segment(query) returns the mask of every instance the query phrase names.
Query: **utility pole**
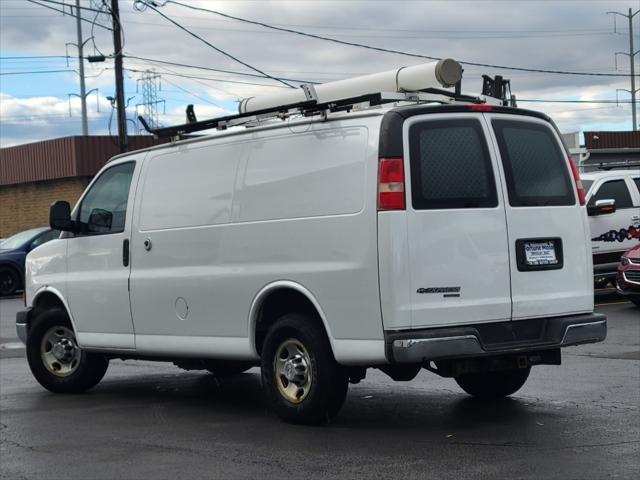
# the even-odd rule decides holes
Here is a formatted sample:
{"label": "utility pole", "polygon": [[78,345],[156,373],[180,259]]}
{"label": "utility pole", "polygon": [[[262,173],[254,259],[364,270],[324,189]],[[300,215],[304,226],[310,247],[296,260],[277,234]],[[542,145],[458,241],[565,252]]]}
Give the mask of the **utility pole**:
{"label": "utility pole", "polygon": [[114,48],[116,91],[116,103],[118,124],[119,144],[120,152],[123,153],[128,150],[128,145],[126,112],[124,92],[123,69],[123,59],[122,44],[121,27],[119,11],[118,0],[111,0],[111,9],[113,30]]}
{"label": "utility pole", "polygon": [[[636,104],[636,95],[637,91],[635,87],[635,56],[639,51],[634,51],[633,36],[633,19],[640,11],[640,10],[632,13],[632,9],[630,7],[626,15],[622,13],[613,11],[607,12],[609,14],[615,15],[619,15],[628,19],[629,37],[629,53],[623,52],[615,52],[616,57],[617,59],[617,55],[624,55],[628,56],[630,64],[631,84],[630,90],[622,89],[618,89],[631,93],[632,115],[633,131],[637,131],[638,127],[637,123]],[[615,20],[614,21],[614,32],[616,31]]]}
{"label": "utility pole", "polygon": [[84,45],[82,37],[81,17],[80,0],[76,0],[76,15],[77,37],[77,44],[79,65],[80,87],[81,112],[82,118],[82,136],[88,136],[88,123],[87,116],[86,95],[84,65],[84,60],[83,49]]}

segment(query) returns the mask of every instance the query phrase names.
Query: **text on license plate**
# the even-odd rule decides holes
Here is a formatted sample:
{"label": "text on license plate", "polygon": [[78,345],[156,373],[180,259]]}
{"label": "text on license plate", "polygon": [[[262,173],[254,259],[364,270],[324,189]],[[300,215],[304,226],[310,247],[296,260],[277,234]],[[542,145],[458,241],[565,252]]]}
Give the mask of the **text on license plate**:
{"label": "text on license plate", "polygon": [[530,265],[554,265],[558,263],[555,250],[554,241],[533,241],[524,243],[524,248],[526,263]]}

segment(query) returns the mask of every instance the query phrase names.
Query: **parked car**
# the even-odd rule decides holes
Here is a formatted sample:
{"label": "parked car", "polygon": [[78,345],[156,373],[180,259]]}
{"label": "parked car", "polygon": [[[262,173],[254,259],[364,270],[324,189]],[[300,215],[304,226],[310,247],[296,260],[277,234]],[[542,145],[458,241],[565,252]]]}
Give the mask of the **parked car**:
{"label": "parked car", "polygon": [[618,293],[627,297],[636,305],[640,307],[640,242],[622,255],[618,269],[617,278],[617,289]]}
{"label": "parked car", "polygon": [[[320,423],[337,414],[346,398],[348,382],[358,383],[372,366],[401,382],[413,379],[423,368],[454,380],[472,396],[493,398],[511,395],[523,386],[533,365],[560,364],[562,347],[604,340],[607,318],[594,312],[592,270],[584,192],[552,121],[543,113],[476,102],[441,105],[407,103],[392,107],[364,109],[363,95],[331,104],[309,99],[297,107],[303,118],[277,121],[291,106],[262,110],[256,124],[114,157],[96,176],[72,211],[67,202],[56,202],[51,209],[51,225],[70,233],[28,254],[26,308],[16,316],[18,335],[26,344],[30,369],[41,385],[54,392],[80,392],[100,382],[111,358],[169,360],[186,369],[207,369],[219,374],[235,373],[259,364],[269,405],[287,422]],[[173,133],[251,120],[249,113],[170,129]],[[372,104],[380,103],[383,95],[370,96]],[[387,85],[401,81],[395,71]]]}
{"label": "parked car", "polygon": [[13,294],[18,290],[22,288],[24,284],[25,260],[27,254],[38,246],[60,235],[60,231],[54,230],[47,227],[41,227],[28,230],[18,233],[4,240],[0,245],[0,295],[4,296]]}
{"label": "parked car", "polygon": [[615,281],[620,258],[624,252],[640,241],[640,170],[609,170],[607,171],[583,173],[581,177],[584,188],[587,194],[590,234],[592,245],[595,283],[597,287],[603,287]]}

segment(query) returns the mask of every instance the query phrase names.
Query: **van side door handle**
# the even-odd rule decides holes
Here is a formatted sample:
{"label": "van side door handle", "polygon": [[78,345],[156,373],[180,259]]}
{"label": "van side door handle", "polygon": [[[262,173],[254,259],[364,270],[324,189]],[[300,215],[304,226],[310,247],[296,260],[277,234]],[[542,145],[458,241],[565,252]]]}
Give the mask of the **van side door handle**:
{"label": "van side door handle", "polygon": [[124,239],[123,241],[122,256],[123,266],[128,267],[129,265],[129,239]]}

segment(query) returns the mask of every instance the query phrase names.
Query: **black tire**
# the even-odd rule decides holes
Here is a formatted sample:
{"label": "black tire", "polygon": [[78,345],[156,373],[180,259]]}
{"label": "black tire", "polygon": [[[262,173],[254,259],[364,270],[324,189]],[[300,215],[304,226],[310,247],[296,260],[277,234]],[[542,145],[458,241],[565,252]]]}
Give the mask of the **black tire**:
{"label": "black tire", "polygon": [[635,304],[636,306],[640,307],[640,298],[630,298],[631,302]]}
{"label": "black tire", "polygon": [[22,282],[19,274],[14,268],[6,266],[0,266],[0,296],[9,296],[14,294],[20,287]]}
{"label": "black tire", "polygon": [[525,383],[530,373],[531,367],[521,369],[480,373],[470,373],[455,377],[455,380],[462,389],[467,393],[478,398],[492,399],[504,397],[512,394],[518,391]]}
{"label": "black tire", "polygon": [[[337,415],[345,400],[348,388],[348,373],[334,359],[329,341],[323,328],[315,323],[313,318],[299,314],[288,314],[276,321],[267,334],[262,350],[261,361],[262,382],[270,408],[286,422],[297,424],[320,424],[328,422]],[[290,340],[301,344],[306,352],[310,362],[310,386],[305,396],[297,403],[293,403],[280,392],[275,366],[276,356],[283,344]]]}
{"label": "black tire", "polygon": [[83,351],[79,349],[79,356],[73,370],[65,376],[57,375],[48,369],[41,352],[45,336],[54,328],[64,329],[71,332],[72,340],[75,344],[72,328],[66,313],[62,308],[52,308],[39,314],[33,319],[28,333],[26,349],[27,359],[32,373],[38,382],[46,389],[56,393],[81,393],[95,386],[104,376],[108,368],[109,360],[103,355]]}
{"label": "black tire", "polygon": [[207,370],[211,373],[218,377],[221,377],[237,375],[243,373],[252,368],[254,364],[250,362],[221,360],[208,360],[206,363]]}
{"label": "black tire", "polygon": [[611,280],[608,278],[604,277],[600,277],[596,279],[594,279],[594,288],[595,290],[607,288],[610,284]]}

